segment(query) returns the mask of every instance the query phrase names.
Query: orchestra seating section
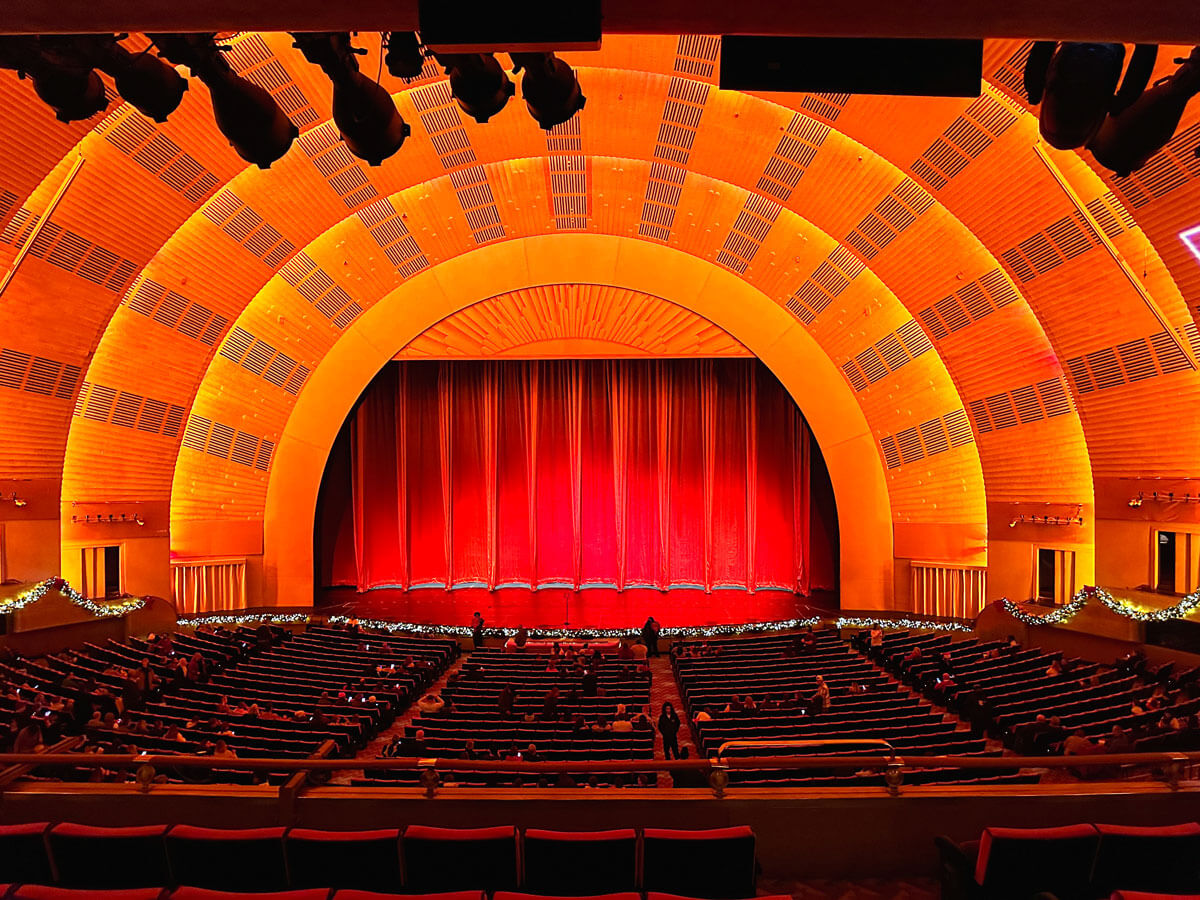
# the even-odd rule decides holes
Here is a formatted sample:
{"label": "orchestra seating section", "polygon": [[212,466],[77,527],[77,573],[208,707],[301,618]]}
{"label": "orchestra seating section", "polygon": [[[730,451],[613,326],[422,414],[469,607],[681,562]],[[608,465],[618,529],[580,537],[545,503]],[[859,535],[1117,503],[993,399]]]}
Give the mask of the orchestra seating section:
{"label": "orchestra seating section", "polygon": [[630,900],[657,900],[667,896],[723,900],[754,897],[756,884],[755,836],[747,826],[703,830],[625,829],[592,832],[521,830],[511,826],[452,830],[415,825],[403,829],[345,832],[295,828],[213,829],[185,825],[103,828],[70,823],[0,826],[0,897],[104,897],[104,891],[145,891],[148,898],[172,888],[171,898],[208,897],[207,891],[238,892],[236,896],[285,891],[311,891],[313,897],[366,897],[355,891],[416,896],[461,892],[462,900],[567,896],[619,895]]}
{"label": "orchestra seating section", "polygon": [[1093,900],[1097,898],[1180,897],[1200,895],[1200,825],[1193,822],[1176,825],[1141,827],[1095,824],[1083,824],[1049,828],[985,828],[980,839],[959,843],[941,836],[936,841],[941,863],[942,897],[946,900],[1019,900],[1036,896],[1042,900]]}
{"label": "orchestra seating section", "polygon": [[[210,629],[143,640],[92,644],[35,661],[11,659],[1,668],[9,686],[4,702],[10,715],[31,709],[44,716],[47,745],[59,734],[83,731],[85,752],[213,755],[224,761],[210,772],[192,769],[164,773],[167,781],[200,779],[226,783],[251,783],[262,776],[237,769],[236,758],[307,758],[315,756],[352,756],[413,701],[459,655],[456,641],[381,635],[358,635],[334,628],[312,627],[299,634],[264,626],[257,629]],[[47,773],[39,769],[37,773],[74,781],[97,777],[90,770]],[[289,776],[269,776],[273,783]]]}
{"label": "orchestra seating section", "polygon": [[[473,651],[441,694],[447,706],[435,712],[422,712],[407,725],[396,755],[405,756],[580,762],[653,759],[656,734],[649,711],[651,675],[647,664],[598,653],[564,659],[540,653],[510,653],[498,648]],[[656,774],[577,771],[568,778],[544,779],[544,786],[570,786],[592,782],[610,785],[654,785]],[[501,771],[466,771],[443,775],[464,786],[536,784],[537,779]],[[354,784],[417,783],[420,772],[368,770]],[[604,730],[622,714],[631,716],[646,713],[629,732]],[[512,691],[509,709],[501,709],[502,693],[506,687]],[[559,692],[547,707],[547,695],[556,687]],[[594,685],[583,674],[594,669]],[[418,746],[416,734],[424,735]]]}
{"label": "orchestra seating section", "polygon": [[1019,754],[1036,755],[1059,753],[1065,737],[1079,730],[1102,752],[1117,750],[1132,752],[1200,749],[1200,734],[1195,717],[1200,705],[1200,668],[1180,670],[1170,663],[1155,669],[1136,657],[1108,666],[1080,659],[1064,659],[1061,653],[970,639],[954,640],[947,634],[909,634],[900,632],[884,635],[881,645],[869,651],[885,668],[934,701],[943,704]]}
{"label": "orchestra seating section", "polygon": [[[672,647],[672,659],[680,689],[704,755],[767,756],[779,753],[888,755],[891,747],[899,753],[935,755],[989,755],[984,737],[900,686],[831,629],[805,636],[785,635],[681,643]],[[746,786],[818,786],[883,785],[882,773],[838,774],[816,771],[729,770],[730,782]],[[1005,783],[1036,781],[1036,777],[990,770],[938,769],[905,771],[904,783]],[[829,687],[828,709],[820,710],[811,702],[820,676]],[[730,699],[752,697],[752,710]],[[755,741],[754,746],[727,746],[729,742]]]}

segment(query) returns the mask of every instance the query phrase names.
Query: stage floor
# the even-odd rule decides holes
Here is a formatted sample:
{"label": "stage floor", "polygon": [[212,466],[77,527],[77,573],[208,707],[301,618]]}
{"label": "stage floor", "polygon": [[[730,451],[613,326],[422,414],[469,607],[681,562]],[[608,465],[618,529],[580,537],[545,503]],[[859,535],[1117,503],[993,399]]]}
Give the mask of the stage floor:
{"label": "stage floor", "polygon": [[638,627],[652,614],[664,627],[782,621],[808,614],[811,609],[828,610],[837,608],[836,596],[822,591],[808,598],[784,591],[765,591],[674,589],[669,590],[588,588],[579,590],[548,588],[533,591],[523,588],[501,588],[491,592],[484,588],[426,588],[410,590],[380,589],[359,593],[349,587],[318,590],[315,600],[316,612],[420,624],[468,625],[475,610],[481,611],[489,627],[569,628],[617,628]]}

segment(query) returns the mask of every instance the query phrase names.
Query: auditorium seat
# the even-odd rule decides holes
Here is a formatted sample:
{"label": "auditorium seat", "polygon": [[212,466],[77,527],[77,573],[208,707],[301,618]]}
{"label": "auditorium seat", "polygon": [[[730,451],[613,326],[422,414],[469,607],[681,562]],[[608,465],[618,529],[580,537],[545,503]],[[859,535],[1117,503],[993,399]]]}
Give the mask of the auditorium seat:
{"label": "auditorium seat", "polygon": [[15,884],[31,883],[48,884],[54,880],[45,838],[50,823],[42,822],[0,826],[0,881]]}
{"label": "auditorium seat", "polygon": [[399,829],[345,832],[295,828],[289,830],[285,838],[290,883],[293,888],[333,887],[398,892],[401,888]]}
{"label": "auditorium seat", "polygon": [[61,822],[50,829],[47,839],[57,874],[57,884],[67,888],[105,889],[161,887],[171,882],[164,840],[168,825],[125,827],[100,827]]}
{"label": "auditorium seat", "polygon": [[1087,897],[1091,871],[1099,838],[1097,829],[1089,823],[1051,828],[985,828],[980,840],[958,844],[947,838],[938,838],[937,843],[942,859],[943,897],[949,900],[960,898],[987,900],[1025,900],[1039,893],[1052,893],[1060,900],[1083,900]]}
{"label": "auditorium seat", "polygon": [[748,826],[701,830],[645,829],[643,833],[643,871],[642,886],[644,890],[697,898],[736,898],[753,897],[755,893],[755,835]]}
{"label": "auditorium seat", "polygon": [[231,891],[191,887],[180,887],[169,894],[167,900],[328,900],[331,891],[327,888],[274,891],[265,892],[251,891]]}
{"label": "auditorium seat", "polygon": [[637,835],[633,829],[585,832],[527,829],[524,835],[524,886],[528,892],[544,895],[585,896],[637,890]]}
{"label": "auditorium seat", "polygon": [[531,894],[512,892],[497,892],[491,900],[568,900],[618,900],[642,900],[642,894],[635,892],[622,892],[587,896],[565,895],[559,897],[536,894]]}
{"label": "auditorium seat", "polygon": [[[452,892],[421,894],[403,894],[403,900],[487,900],[487,894],[482,891],[458,891]],[[397,894],[354,889],[343,889],[335,891],[330,900],[396,900]],[[497,892],[498,897],[504,892]]]}
{"label": "auditorium seat", "polygon": [[1109,900],[1200,900],[1200,894],[1173,894],[1151,893],[1136,891],[1117,891],[1110,895]]}
{"label": "auditorium seat", "polygon": [[[655,892],[647,892],[645,896],[645,900],[698,900],[698,898],[685,897],[681,897],[677,895]],[[761,896],[747,895],[753,900],[795,900],[791,895],[765,895]]]}
{"label": "auditorium seat", "polygon": [[1100,836],[1092,880],[1096,896],[1106,896],[1110,891],[1127,889],[1172,894],[1200,893],[1200,824],[1192,822],[1178,825],[1157,827],[1140,827],[1100,824],[1096,826]]}
{"label": "auditorium seat", "polygon": [[160,900],[166,891],[163,887],[112,889],[101,890],[91,889],[77,889],[40,885],[18,885],[12,892],[6,895],[0,892],[0,897],[7,897],[7,900]]}
{"label": "auditorium seat", "polygon": [[446,891],[492,891],[514,889],[518,882],[516,830],[511,825],[472,829],[456,829],[414,825],[406,828],[402,841],[406,890],[415,893]]}
{"label": "auditorium seat", "polygon": [[289,887],[283,845],[284,828],[217,829],[177,825],[168,830],[165,840],[174,883],[217,890],[259,892],[285,890]]}

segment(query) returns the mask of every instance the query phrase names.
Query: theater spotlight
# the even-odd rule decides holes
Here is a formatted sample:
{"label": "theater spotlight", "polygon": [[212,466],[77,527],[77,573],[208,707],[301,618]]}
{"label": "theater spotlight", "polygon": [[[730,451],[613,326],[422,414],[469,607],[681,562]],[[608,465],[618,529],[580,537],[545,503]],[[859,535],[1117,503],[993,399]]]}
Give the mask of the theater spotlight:
{"label": "theater spotlight", "polygon": [[37,94],[54,112],[57,119],[66,122],[85,120],[108,107],[108,99],[103,83],[91,64],[74,53],[63,54],[51,44],[35,36],[0,36],[0,68],[15,69],[21,78],[29,77]]}
{"label": "theater spotlight", "polygon": [[515,87],[499,63],[492,54],[446,54],[435,54],[438,61],[445,69],[450,81],[451,92],[464,112],[477,122],[484,123],[501,110],[515,92]]}
{"label": "theater spotlight", "polygon": [[[1041,100],[1039,119],[1040,133],[1050,145],[1060,149],[1080,148],[1097,132],[1108,113],[1118,86],[1125,56],[1125,47],[1119,43],[1088,43],[1066,42],[1055,47],[1051,42],[1039,42],[1031,52],[1026,64],[1024,79],[1031,103]],[[1047,43],[1052,48],[1048,54]]]}
{"label": "theater spotlight", "polygon": [[567,121],[585,105],[586,98],[582,95],[576,74],[571,67],[553,54],[554,53],[511,53],[515,73],[524,70],[521,86],[522,94],[531,114],[541,127],[547,131]]}
{"label": "theater spotlight", "polygon": [[139,53],[132,53],[118,42],[128,37],[123,35],[88,35],[69,39],[76,50],[87,58],[94,66],[112,77],[120,96],[146,116],[158,122],[163,122],[179,105],[188,86],[187,81],[174,68],[146,50]]}
{"label": "theater spotlight", "polygon": [[309,62],[319,66],[333,83],[333,118],[346,145],[353,154],[375,167],[396,152],[410,133],[410,128],[397,111],[395,104],[387,90],[360,72],[356,56],[367,52],[351,46],[349,32],[322,32],[318,33],[293,33],[297,46]]}
{"label": "theater spotlight", "polygon": [[184,65],[209,88],[216,124],[241,158],[264,170],[286,153],[298,134],[298,130],[267,91],[234,73],[223,55],[223,49],[214,43],[214,33],[182,34],[147,34],[166,59],[177,65]]}
{"label": "theater spotlight", "polygon": [[421,76],[425,58],[418,35],[414,32],[390,32],[385,37],[385,45],[386,49],[385,64],[390,74],[406,81]]}
{"label": "theater spotlight", "polygon": [[1181,64],[1176,72],[1158,82],[1124,110],[1108,118],[1101,129],[1087,145],[1099,163],[1123,177],[1139,169],[1171,140],[1189,100],[1200,92],[1200,47],[1194,47],[1189,56],[1175,60]]}

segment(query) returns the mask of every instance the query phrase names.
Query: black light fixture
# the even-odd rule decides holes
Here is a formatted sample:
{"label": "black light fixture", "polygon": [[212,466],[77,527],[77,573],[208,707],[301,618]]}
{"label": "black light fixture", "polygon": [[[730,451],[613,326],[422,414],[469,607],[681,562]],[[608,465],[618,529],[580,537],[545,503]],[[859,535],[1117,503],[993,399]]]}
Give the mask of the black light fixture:
{"label": "black light fixture", "polygon": [[[1052,42],[1039,42],[1031,52],[1025,68],[1024,79],[1032,104],[1041,101],[1039,123],[1041,135],[1051,146],[1061,149],[1074,149],[1082,146],[1097,132],[1108,113],[1119,83],[1125,55],[1124,45],[1117,43],[1096,43],[1066,42],[1055,47]],[[1051,49],[1047,55],[1047,43]]]}
{"label": "black light fixture", "polygon": [[511,54],[514,65],[514,73],[524,70],[521,85],[522,95],[531,114],[541,127],[547,131],[567,121],[584,106],[586,100],[581,91],[574,69],[550,52],[527,53],[515,52]]}
{"label": "black light fixture", "polygon": [[297,46],[310,62],[319,66],[333,83],[333,119],[348,150],[374,167],[396,152],[410,133],[410,128],[400,115],[391,96],[386,89],[360,72],[356,56],[367,52],[351,46],[349,32],[321,32],[317,33],[293,33]]}
{"label": "black light fixture", "polygon": [[418,35],[414,32],[390,32],[385,35],[384,44],[386,48],[385,65],[391,75],[407,81],[418,77],[422,74],[425,58]]}
{"label": "black light fixture", "polygon": [[91,62],[94,66],[112,77],[117,90],[122,98],[154,121],[163,122],[179,105],[188,86],[187,80],[170,65],[146,50],[138,53],[132,53],[120,44],[128,35],[83,35],[68,39],[71,47]]}
{"label": "black light fixture", "polygon": [[1125,109],[1109,117],[1088,146],[1099,163],[1123,177],[1139,169],[1171,140],[1189,100],[1200,92],[1200,47],[1195,47],[1187,58],[1175,59],[1181,65],[1173,74],[1159,81]]}
{"label": "black light fixture", "polygon": [[267,91],[234,73],[223,54],[223,49],[216,44],[213,33],[187,34],[170,34],[159,33],[148,35],[165,58],[178,65],[184,65],[209,88],[216,124],[241,158],[263,169],[285,155],[298,134],[298,130]]}
{"label": "black light fixture", "polygon": [[464,112],[480,123],[486,122],[503,108],[515,91],[515,87],[500,64],[492,54],[475,53],[461,54],[440,53],[435,56],[448,75],[452,94]]}
{"label": "black light fixture", "polygon": [[57,119],[64,122],[86,120],[108,107],[108,99],[104,84],[91,64],[74,53],[64,54],[52,44],[36,36],[0,36],[0,68],[15,69],[19,77],[31,79],[35,92],[54,112]]}

